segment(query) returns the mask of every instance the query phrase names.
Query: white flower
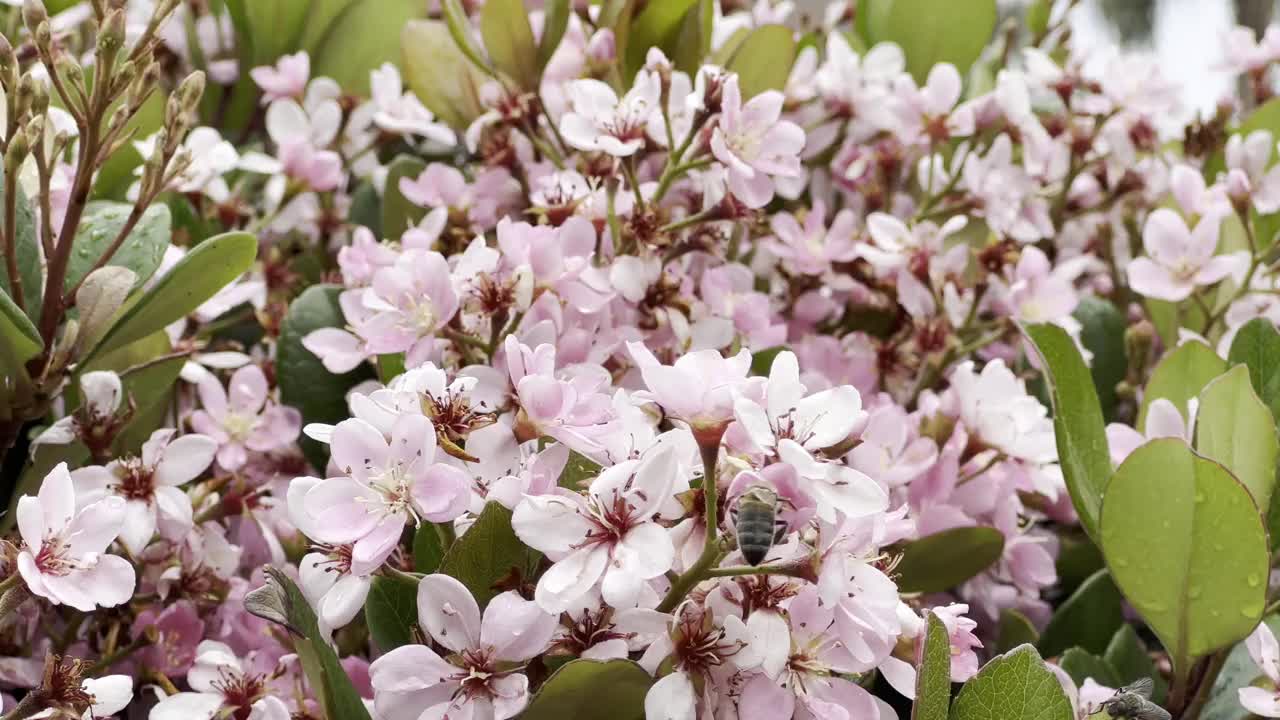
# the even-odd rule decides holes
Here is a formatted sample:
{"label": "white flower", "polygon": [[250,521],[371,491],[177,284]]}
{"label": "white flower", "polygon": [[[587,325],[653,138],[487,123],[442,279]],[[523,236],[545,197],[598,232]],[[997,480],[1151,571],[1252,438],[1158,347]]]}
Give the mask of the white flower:
{"label": "white flower", "polygon": [[632,89],[620,100],[609,85],[594,79],[577,80],[570,84],[569,95],[572,109],[560,119],[560,132],[569,144],[581,150],[603,152],[616,157],[629,157],[643,146],[650,120],[660,107],[661,84],[656,74],[642,69],[637,75]]}
{"label": "white flower", "polygon": [[391,63],[385,63],[379,68],[371,71],[371,95],[376,109],[373,119],[374,124],[385,131],[400,134],[415,134],[445,145],[451,145],[456,141],[455,134],[448,127],[435,121],[434,116],[413,93],[404,91],[398,69]]}

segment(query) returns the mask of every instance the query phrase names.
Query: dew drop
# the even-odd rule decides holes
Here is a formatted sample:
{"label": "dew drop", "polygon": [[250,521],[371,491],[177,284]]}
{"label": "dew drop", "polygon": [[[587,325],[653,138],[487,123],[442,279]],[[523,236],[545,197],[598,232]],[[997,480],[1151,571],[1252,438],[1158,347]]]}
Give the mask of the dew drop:
{"label": "dew drop", "polygon": [[1202,593],[1201,587],[1197,586],[1192,586],[1189,590],[1188,594],[1191,599],[1196,599],[1200,597]]}
{"label": "dew drop", "polygon": [[1260,583],[1260,579],[1258,575],[1252,573],[1247,576],[1247,582],[1249,586],[1254,588],[1258,587]]}

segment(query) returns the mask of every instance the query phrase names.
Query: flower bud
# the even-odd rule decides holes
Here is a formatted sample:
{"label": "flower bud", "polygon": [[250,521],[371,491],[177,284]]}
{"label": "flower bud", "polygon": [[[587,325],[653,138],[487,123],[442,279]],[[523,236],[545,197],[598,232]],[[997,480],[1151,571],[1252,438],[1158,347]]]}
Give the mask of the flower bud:
{"label": "flower bud", "polygon": [[83,71],[81,66],[71,53],[60,53],[55,57],[54,64],[54,69],[57,74],[64,82],[72,85],[78,87],[83,84]]}
{"label": "flower bud", "polygon": [[179,86],[176,94],[183,109],[188,112],[193,112],[197,110],[205,89],[206,80],[204,71],[195,71],[186,77]]}
{"label": "flower bud", "polygon": [[17,59],[11,44],[3,35],[0,35],[0,88],[11,90],[13,86],[17,81],[17,70],[18,66]]}
{"label": "flower bud", "polygon": [[34,36],[35,45],[40,49],[42,53],[52,53],[52,36],[49,21],[44,21],[35,29]]}
{"label": "flower bud", "polygon": [[5,172],[11,174],[16,173],[29,153],[30,145],[27,137],[25,133],[15,133],[14,137],[10,140],[4,159],[4,168]]}
{"label": "flower bud", "polygon": [[115,9],[108,13],[100,28],[97,38],[97,55],[100,61],[109,66],[113,64],[116,55],[123,46],[125,38],[125,22],[123,10]]}
{"label": "flower bud", "polygon": [[27,138],[27,142],[30,147],[38,147],[43,139],[45,126],[45,118],[41,115],[36,115],[31,118],[26,125],[24,131]]}
{"label": "flower bud", "polygon": [[48,14],[46,8],[41,0],[25,0],[22,10],[23,19],[26,26],[33,34],[37,33],[37,28],[48,20]]}
{"label": "flower bud", "polygon": [[37,83],[34,76],[29,72],[22,76],[15,97],[15,110],[17,118],[21,118],[31,110],[37,92],[36,87]]}

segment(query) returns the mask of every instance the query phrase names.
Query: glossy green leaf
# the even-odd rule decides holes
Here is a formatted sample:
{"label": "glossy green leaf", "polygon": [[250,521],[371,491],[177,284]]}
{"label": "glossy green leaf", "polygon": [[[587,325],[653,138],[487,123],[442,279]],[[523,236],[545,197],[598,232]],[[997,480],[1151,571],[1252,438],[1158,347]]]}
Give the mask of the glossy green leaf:
{"label": "glossy green leaf", "polygon": [[486,0],[480,14],[480,28],[485,47],[493,64],[525,90],[536,90],[538,81],[538,51],[523,0]]}
{"label": "glossy green leaf", "polygon": [[1035,37],[1041,36],[1048,30],[1053,2],[1049,0],[1033,0],[1026,8],[1025,20],[1028,31]]}
{"label": "glossy green leaf", "polygon": [[[1200,715],[1200,720],[1257,720],[1257,716],[1253,715],[1244,709],[1239,702],[1238,689],[1252,684],[1262,676],[1262,672],[1252,659],[1244,642],[1240,642],[1230,650],[1222,669],[1218,675],[1209,693],[1209,699]],[[1271,615],[1264,620],[1274,633],[1280,635],[1280,615]]]}
{"label": "glossy green leaf", "polygon": [[631,660],[619,659],[605,662],[583,659],[577,659],[564,664],[551,675],[529,702],[529,706],[518,716],[521,720],[641,720],[645,717],[644,704],[645,697],[654,680],[645,670]]}
{"label": "glossy green leaf", "polygon": [[201,304],[252,267],[257,255],[257,240],[253,235],[242,232],[233,232],[210,238],[193,249],[120,316],[91,354],[105,353],[146,336],[189,314]]}
{"label": "glossy green leaf", "polygon": [[543,29],[539,40],[537,54],[537,66],[539,73],[543,71],[559,46],[567,29],[571,11],[570,0],[547,0],[544,4],[544,16]]}
{"label": "glossy green leaf", "polygon": [[1070,702],[1057,678],[1032,646],[1024,645],[993,659],[965,684],[953,702],[949,720],[1073,720],[1074,714]]}
{"label": "glossy green leaf", "polygon": [[497,586],[501,584],[508,590],[513,583],[530,581],[542,555],[521,543],[511,526],[512,512],[496,502],[488,502],[475,523],[445,553],[438,571],[459,580],[470,590],[482,609],[501,591]]}
{"label": "glossy green leaf", "polygon": [[677,31],[671,51],[671,60],[676,69],[694,75],[710,52],[715,14],[715,0],[698,0],[687,12]]}
{"label": "glossy green leaf", "polygon": [[1006,609],[1001,614],[998,629],[998,639],[996,647],[996,652],[1005,652],[1023,644],[1036,644],[1039,639],[1039,634],[1034,624],[1022,613],[1014,609]]}
{"label": "glossy green leaf", "polygon": [[377,576],[372,579],[364,608],[366,622],[376,647],[380,652],[385,653],[404,645],[412,643],[412,629],[417,623],[417,584],[400,577]]}
{"label": "glossy green leaf", "polygon": [[870,47],[885,39],[889,14],[893,0],[864,0],[858,4],[855,16],[855,27],[857,34],[865,47]]}
{"label": "glossy green leaf", "polygon": [[893,41],[902,48],[906,58],[907,68],[919,83],[923,85],[933,65],[945,62],[953,64],[963,77],[991,39],[997,20],[996,0],[967,0],[963,3],[952,0],[893,0],[884,19],[883,37],[876,39]]}
{"label": "glossy green leaf", "polygon": [[1059,553],[1055,565],[1058,576],[1058,583],[1062,591],[1068,594],[1074,592],[1082,583],[1105,565],[1100,548],[1085,534],[1077,528],[1058,528]]}
{"label": "glossy green leaf", "polygon": [[902,549],[901,559],[896,569],[899,589],[904,592],[940,592],[950,589],[979,574],[997,561],[1003,552],[1004,535],[992,527],[973,526],[948,529],[907,543]]}
{"label": "glossy green leaf", "polygon": [[337,21],[346,10],[355,4],[375,2],[379,0],[312,0],[307,16],[305,26],[297,42],[298,49],[313,53],[327,41],[331,34],[344,32],[342,25]]}
{"label": "glossy green leaf", "polygon": [[1259,508],[1269,508],[1276,477],[1276,463],[1280,448],[1276,434],[1275,418],[1253,391],[1247,367],[1239,365],[1209,383],[1201,393],[1196,422],[1195,443],[1197,452],[1222,464],[1249,490]]}
{"label": "glossy green leaf", "polygon": [[585,489],[592,479],[599,475],[602,466],[576,451],[571,451],[565,467],[558,482],[559,486],[576,492]]}
{"label": "glossy green leaf", "polygon": [[1149,404],[1158,398],[1167,398],[1186,416],[1188,400],[1197,397],[1208,383],[1226,371],[1227,363],[1203,342],[1191,341],[1178,346],[1164,356],[1156,367],[1148,381],[1140,410],[1137,428],[1144,431]]}
{"label": "glossy green leaf", "polygon": [[727,65],[727,69],[738,74],[741,94],[744,101],[766,90],[782,90],[785,86],[797,53],[796,46],[791,29],[781,25],[762,25],[747,35]]}
{"label": "glossy green leaf", "polygon": [[767,377],[771,371],[772,365],[778,354],[789,349],[785,346],[776,346],[753,353],[751,367],[751,374],[756,376]]}
{"label": "glossy green leaf", "polygon": [[1060,327],[1048,323],[1024,326],[1024,331],[1039,351],[1051,390],[1056,440],[1064,479],[1082,526],[1091,537],[1097,537],[1098,519],[1104,490],[1111,474],[1111,466],[1103,416],[1091,375],[1071,337]]}
{"label": "glossy green leaf", "polygon": [[392,39],[398,35],[408,22],[426,16],[426,5],[418,0],[367,0],[350,6],[334,22],[335,31],[329,33],[315,52],[313,62],[313,76],[327,76],[337,81],[344,90],[363,95],[370,91],[370,72],[387,63],[396,63],[400,58],[400,49]]}
{"label": "glossy green leaf", "polygon": [[1232,365],[1243,364],[1247,367],[1254,390],[1262,401],[1270,410],[1275,418],[1280,419],[1280,333],[1269,319],[1259,317],[1251,320],[1238,330],[1228,353],[1228,360]]}
{"label": "glossy green leaf", "polygon": [[[108,353],[102,354],[78,368],[77,375],[96,370],[107,370],[119,373],[125,397],[130,398],[135,408],[134,416],[117,437],[113,448],[118,452],[138,453],[143,443],[165,418],[179,374],[187,359],[186,355],[173,355],[169,336],[162,330]],[[68,397],[75,396],[79,384],[74,384],[67,389]]]}
{"label": "glossy green leaf", "polygon": [[934,613],[929,612],[922,656],[916,682],[915,702],[912,709],[911,720],[947,720],[951,696],[951,649],[949,633],[944,623]]}
{"label": "glossy green leaf", "polygon": [[1105,421],[1110,422],[1115,419],[1116,387],[1126,376],[1128,363],[1124,336],[1127,326],[1125,319],[1113,304],[1103,299],[1090,296],[1082,298],[1072,316],[1081,324],[1080,338],[1083,345],[1092,354],[1090,372],[1095,385]]}
{"label": "glossy green leaf", "polygon": [[[16,257],[20,280],[22,284],[24,305],[27,316],[37,322],[42,301],[43,274],[39,241],[39,230],[36,225],[32,202],[27,198],[19,183],[16,187],[15,214],[16,236]],[[12,291],[7,270],[0,262],[0,290],[12,297]],[[4,208],[4,172],[0,167],[0,208]],[[7,232],[0,218],[0,236]]]}
{"label": "glossy green leaf", "polygon": [[440,532],[434,524],[424,522],[416,530],[414,536],[413,552],[414,570],[419,573],[430,574],[437,572],[444,556],[446,549],[443,545]]}
{"label": "glossy green leaf", "polygon": [[667,0],[663,2],[648,2],[631,22],[631,33],[625,56],[625,74],[628,79],[644,64],[649,47],[660,47],[669,44],[668,40],[674,37],[678,32],[681,21],[698,0]]}
{"label": "glossy green leaf", "polygon": [[1055,656],[1074,646],[1091,653],[1102,654],[1114,633],[1124,622],[1120,592],[1106,570],[1099,570],[1085,582],[1057,608],[1041,636],[1038,647],[1042,654],[1050,657]]}
{"label": "glossy green leaf", "polygon": [[1063,669],[1079,687],[1086,679],[1091,678],[1098,684],[1108,687],[1119,687],[1119,682],[1115,671],[1106,660],[1080,647],[1073,647],[1064,652],[1057,664]]}
{"label": "glossy green leaf", "polygon": [[456,130],[464,130],[482,111],[477,90],[484,79],[451,38],[448,28],[439,21],[414,20],[405,25],[401,33],[401,60],[406,84],[426,107],[444,122]]}
{"label": "glossy green leaf", "polygon": [[1129,685],[1141,678],[1151,678],[1153,682],[1152,701],[1163,704],[1167,689],[1167,683],[1162,675],[1157,669],[1145,645],[1132,625],[1124,623],[1117,631],[1109,643],[1102,657],[1115,672],[1117,682],[1121,685]]}
{"label": "glossy green leaf", "polygon": [[317,694],[326,718],[348,720],[370,720],[370,715],[343,668],[336,653],[319,631],[316,614],[294,582],[280,569],[268,566],[265,570],[267,584],[250,592],[244,599],[245,608],[252,614],[283,626],[289,631],[301,665],[311,686],[318,689]]}
{"label": "glossy green leaf", "polygon": [[426,214],[426,209],[415,204],[406,198],[400,190],[399,185],[401,179],[415,180],[426,168],[426,163],[418,158],[406,155],[402,155],[395,158],[389,166],[384,193],[382,215],[382,228],[386,238],[399,239],[404,232],[422,219]]}
{"label": "glossy green leaf", "polygon": [[[132,204],[102,201],[89,204],[75,236],[74,249],[69,260],[65,287],[68,291],[81,281],[118,236],[132,211]],[[144,212],[119,248],[106,264],[125,267],[133,271],[137,277],[135,287],[141,287],[158,269],[171,240],[171,215],[168,206],[154,203]]]}
{"label": "glossy green leaf", "polygon": [[[311,0],[273,0],[267,3],[256,0],[244,0],[243,5],[248,34],[253,40],[253,65],[272,65],[280,56],[296,49],[303,33],[312,4]],[[314,72],[319,75],[324,73]]]}
{"label": "glossy green leaf", "polygon": [[0,341],[18,362],[24,362],[39,353],[43,346],[39,333],[32,321],[17,306],[7,294],[0,294]]}
{"label": "glossy green leaf", "polygon": [[[307,289],[292,302],[282,324],[277,349],[276,372],[283,402],[298,409],[305,423],[336,423],[349,417],[346,393],[354,385],[373,376],[372,368],[364,364],[343,375],[335,375],[329,372],[318,358],[303,346],[302,341],[311,331],[328,327],[343,327],[345,323],[338,301],[342,288],[332,285],[315,285]],[[299,443],[313,467],[325,467],[328,456],[328,446],[303,436]]]}
{"label": "glossy green leaf", "polygon": [[1133,452],[1119,467],[1107,489],[1101,524],[1102,547],[1114,580],[1168,650],[1177,672],[1186,673],[1195,659],[1242,639],[1257,623],[1263,611],[1269,566],[1267,539],[1260,514],[1247,489],[1218,463],[1196,456],[1181,439],[1167,438],[1150,441]]}

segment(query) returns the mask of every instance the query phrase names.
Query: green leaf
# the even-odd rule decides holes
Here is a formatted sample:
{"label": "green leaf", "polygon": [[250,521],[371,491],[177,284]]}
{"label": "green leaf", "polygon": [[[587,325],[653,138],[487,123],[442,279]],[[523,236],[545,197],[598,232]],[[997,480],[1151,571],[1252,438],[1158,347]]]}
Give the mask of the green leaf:
{"label": "green leaf", "polygon": [[1269,566],[1267,538],[1258,509],[1246,488],[1219,464],[1195,455],[1181,439],[1165,438],[1151,441],[1134,451],[1118,469],[1108,487],[1102,515],[1102,548],[1115,582],[1167,648],[1177,673],[1187,673],[1195,659],[1247,636],[1262,616]]}
{"label": "green leaf", "polygon": [[360,2],[369,3],[378,0],[312,0],[304,28],[297,44],[298,49],[314,53],[327,39],[331,34],[344,31],[342,27],[337,21],[344,12],[353,5]]}
{"label": "green leaf", "polygon": [[966,683],[955,699],[950,715],[950,720],[1073,720],[1074,714],[1071,705],[1056,676],[1046,666],[1034,648],[1029,645],[1023,645],[990,661],[976,676]]}
{"label": "green leaf", "polygon": [[892,0],[865,0],[858,4],[855,19],[855,28],[865,47],[869,48],[885,39],[889,15],[892,5]]}
{"label": "green leaf", "polygon": [[1078,686],[1082,685],[1086,679],[1091,678],[1099,684],[1109,687],[1119,687],[1120,683],[1114,670],[1106,660],[1080,647],[1073,647],[1064,652],[1057,664],[1064,670]]}
{"label": "green leaf", "polygon": [[372,580],[364,608],[366,622],[374,642],[380,652],[384,653],[413,642],[412,629],[417,623],[417,584],[400,577],[376,576]]}
{"label": "green leaf", "polygon": [[1227,363],[1203,342],[1191,341],[1178,346],[1164,356],[1153,372],[1147,384],[1140,410],[1137,428],[1145,432],[1145,421],[1150,404],[1157,398],[1167,398],[1185,417],[1187,412],[1187,401],[1198,396],[1208,383],[1226,371]]}
{"label": "green leaf", "polygon": [[[305,28],[312,0],[276,0],[265,2],[247,0],[243,3],[248,35],[253,39],[253,65],[271,65],[281,56],[296,48]],[[313,75],[318,76],[326,73],[315,71]]]}
{"label": "green leaf", "polygon": [[[17,183],[15,192],[16,257],[23,293],[23,301],[28,317],[38,322],[42,302],[43,274],[37,227],[34,216],[33,205],[22,190],[21,185]],[[7,270],[0,263],[0,290],[12,297],[13,293]],[[3,171],[0,167],[0,208],[4,207],[5,197],[4,192]],[[0,235],[7,231],[1,218],[0,220]]]}
{"label": "green leaf", "polygon": [[477,90],[484,79],[451,38],[448,28],[439,21],[414,20],[405,25],[401,33],[401,60],[406,84],[422,103],[440,119],[456,130],[464,130],[482,111]]}
{"label": "green leaf", "polygon": [[85,360],[86,365],[93,355],[108,352],[162,329],[173,321],[183,318],[228,284],[250,269],[257,256],[257,240],[253,235],[242,232],[232,232],[213,237],[198,245],[153,285],[139,300],[126,310]]}
{"label": "green leaf", "polygon": [[781,25],[762,25],[747,35],[727,65],[727,70],[737,73],[742,97],[744,101],[766,90],[783,90],[796,56],[796,46],[790,29]]}
{"label": "green leaf", "polygon": [[475,523],[446,552],[440,564],[439,571],[460,581],[471,591],[482,610],[500,591],[496,586],[500,581],[530,581],[541,555],[524,545],[511,527],[512,512],[496,502],[488,502]]}
{"label": "green leaf", "polygon": [[376,360],[377,372],[379,380],[385,385],[389,384],[392,380],[405,372],[405,358],[404,353],[393,353],[379,355]]}
{"label": "green leaf", "polygon": [[39,333],[32,321],[22,312],[7,294],[0,294],[0,342],[17,362],[22,363],[39,353],[44,346]]}
{"label": "green leaf", "polygon": [[876,39],[893,41],[901,47],[906,57],[907,67],[918,83],[923,84],[934,65],[944,62],[953,64],[963,77],[991,38],[997,22],[997,9],[995,0],[969,0],[963,3],[952,0],[893,0],[884,19],[884,36]]}
{"label": "green leaf", "polygon": [[1066,484],[1081,524],[1089,536],[1096,538],[1103,493],[1111,473],[1111,465],[1102,412],[1090,372],[1070,336],[1060,327],[1049,324],[1026,325],[1023,330],[1039,350],[1050,387],[1054,414],[1054,426],[1060,461]]}
{"label": "green leaf", "polygon": [[[81,281],[120,233],[133,208],[131,204],[102,201],[89,204],[74,239],[74,249],[69,260],[65,287],[68,291]],[[133,271],[137,277],[135,287],[142,287],[159,267],[171,240],[171,214],[167,205],[153,203],[141,216],[120,247],[106,264],[125,267]]]}
{"label": "green leaf", "polygon": [[[1241,706],[1238,697],[1238,689],[1251,685],[1263,674],[1251,657],[1245,643],[1241,642],[1231,649],[1221,670],[1209,693],[1209,699],[1200,715],[1200,720],[1257,720],[1257,716],[1251,714]],[[1280,634],[1280,615],[1271,615],[1264,620],[1274,633]]]}
{"label": "green leaf", "polygon": [[371,182],[365,181],[360,183],[352,194],[351,205],[348,218],[351,223],[368,228],[373,234],[375,238],[382,238],[381,227],[381,200],[375,187]]}
{"label": "green leaf", "polygon": [[538,79],[538,51],[523,0],[486,0],[480,14],[480,28],[485,47],[494,65],[518,84],[523,90],[536,90]]}
{"label": "green leaf", "polygon": [[1086,535],[1077,528],[1059,528],[1057,532],[1059,544],[1059,553],[1055,564],[1060,589],[1065,593],[1072,593],[1082,583],[1105,565],[1100,548]]}
{"label": "green leaf", "polygon": [[302,668],[321,703],[325,718],[352,720],[370,720],[370,716],[334,650],[321,635],[315,613],[299,589],[284,572],[269,566],[265,571],[267,584],[250,592],[244,599],[245,607],[252,614],[283,626],[289,631]]}
{"label": "green leaf", "polygon": [[1023,613],[1014,609],[1006,609],[1001,614],[998,629],[997,652],[1004,652],[1024,644],[1036,644],[1039,639],[1039,634],[1034,625]]}
{"label": "green leaf", "polygon": [[413,550],[414,570],[419,573],[430,574],[437,572],[444,556],[445,552],[439,531],[433,523],[422,523],[415,532]]}
{"label": "green leaf", "polygon": [[[108,353],[102,354],[77,368],[77,378],[85,372],[96,370],[114,371],[120,375],[124,394],[135,406],[135,415],[117,437],[113,447],[118,452],[136,453],[154,430],[158,429],[168,410],[173,388],[187,359],[184,355],[172,356],[172,346],[167,334],[162,330]],[[78,379],[67,391],[68,398],[78,392]]]}
{"label": "green leaf", "polygon": [[1151,678],[1153,682],[1152,701],[1163,704],[1168,686],[1163,676],[1157,669],[1145,645],[1131,624],[1123,624],[1110,641],[1104,653],[1103,658],[1115,672],[1117,682],[1121,685],[1129,685],[1141,678]]}
{"label": "green leaf", "polygon": [[1247,367],[1237,366],[1208,384],[1201,394],[1196,422],[1195,441],[1197,452],[1222,464],[1249,490],[1259,508],[1269,508],[1276,477],[1276,463],[1280,448],[1276,434],[1275,418],[1253,391]]}
{"label": "green leaf", "polygon": [[1116,385],[1125,379],[1128,365],[1124,336],[1127,325],[1124,317],[1111,303],[1099,298],[1090,296],[1082,298],[1072,316],[1081,323],[1080,339],[1084,347],[1092,353],[1090,370],[1105,420],[1109,422],[1115,420]]}
{"label": "green leaf", "polygon": [[1249,321],[1237,333],[1229,350],[1228,360],[1231,365],[1244,364],[1247,368],[1255,392],[1276,418],[1280,420],[1280,333],[1269,319],[1259,317]]}
{"label": "green leaf", "polygon": [[1070,647],[1077,646],[1091,653],[1102,654],[1116,630],[1124,623],[1121,594],[1106,570],[1099,570],[1084,583],[1058,607],[1042,634],[1038,647],[1043,655],[1052,657],[1061,654]]}
{"label": "green leaf", "polygon": [[645,697],[654,680],[645,670],[631,660],[618,659],[605,662],[583,659],[577,659],[564,664],[551,675],[534,696],[527,707],[519,716],[521,720],[641,720],[645,717],[644,704]]}
{"label": "green leaf", "polygon": [[929,612],[921,662],[916,682],[915,702],[912,709],[911,720],[947,720],[951,694],[951,649],[949,633],[944,623],[934,613]]}
{"label": "green leaf", "polygon": [[1000,531],[990,527],[973,526],[948,529],[910,542],[903,547],[900,561],[897,567],[899,589],[904,592],[941,592],[952,588],[977,575],[996,562],[1003,552],[1004,536]]}
{"label": "green leaf", "polygon": [[771,370],[773,362],[779,353],[790,349],[785,346],[776,346],[753,353],[751,367],[750,371],[752,375],[766,377],[768,376]]}
{"label": "green leaf", "polygon": [[494,75],[495,71],[490,65],[483,50],[477,43],[473,35],[468,15],[458,0],[440,0],[440,5],[448,31],[458,50],[472,62],[476,68],[490,75]]}
{"label": "green leaf", "polygon": [[[388,40],[397,36],[409,21],[426,16],[426,5],[418,0],[368,0],[348,6],[334,23],[335,31],[329,33],[313,55],[313,76],[326,76],[335,79],[345,91],[367,95],[370,87],[370,72],[386,63],[396,63],[400,57],[400,47]],[[257,2],[253,5],[272,4]]]}
{"label": "green leaf", "polygon": [[[1280,137],[1280,98],[1273,98],[1255,109],[1229,134],[1234,135],[1246,135],[1257,130],[1266,130],[1272,133],[1272,137]],[[1211,182],[1217,178],[1218,174],[1225,171],[1225,153],[1220,149],[1206,160],[1203,170],[1205,177]],[[1268,166],[1275,157],[1274,149],[1269,149]]]}
{"label": "green leaf", "polygon": [[583,490],[591,480],[598,476],[602,466],[576,451],[570,451],[569,458],[558,482],[558,486],[577,492]]}
{"label": "green leaf", "polygon": [[687,11],[680,25],[671,50],[672,63],[677,69],[693,75],[699,68],[711,49],[715,4],[714,0],[699,0],[696,4]]}
{"label": "green leaf", "polygon": [[677,35],[681,21],[689,10],[696,4],[697,0],[667,0],[663,2],[649,2],[633,19],[631,25],[631,34],[626,50],[624,72],[624,78],[629,79],[645,64],[645,57],[650,47],[659,47],[670,45],[668,41]]}
{"label": "green leaf", "polygon": [[543,71],[559,46],[567,29],[571,9],[569,0],[547,0],[544,4],[544,20],[542,33],[539,41],[537,53],[537,66],[539,73]]}
{"label": "green leaf", "polygon": [[1053,4],[1052,0],[1034,0],[1027,6],[1025,18],[1027,28],[1035,38],[1042,35],[1048,30]]}
{"label": "green leaf", "polygon": [[427,164],[420,159],[405,154],[395,158],[389,166],[384,193],[382,215],[382,227],[385,237],[398,240],[404,232],[422,219],[426,214],[426,209],[415,204],[404,197],[399,188],[401,178],[414,179],[426,170]]}
{"label": "green leaf", "polygon": [[[373,376],[372,369],[366,363],[343,375],[335,375],[329,372],[318,358],[302,345],[303,338],[314,330],[329,327],[343,327],[345,323],[338,299],[343,288],[333,285],[313,285],[292,302],[282,324],[277,349],[276,372],[283,402],[298,409],[305,423],[336,423],[349,417],[346,393],[354,385]],[[314,467],[323,468],[327,464],[328,446],[305,437],[300,442],[303,452]]]}

